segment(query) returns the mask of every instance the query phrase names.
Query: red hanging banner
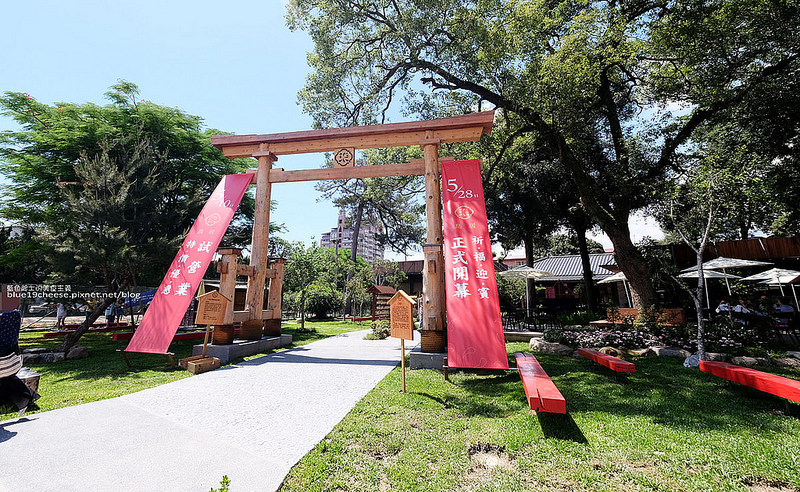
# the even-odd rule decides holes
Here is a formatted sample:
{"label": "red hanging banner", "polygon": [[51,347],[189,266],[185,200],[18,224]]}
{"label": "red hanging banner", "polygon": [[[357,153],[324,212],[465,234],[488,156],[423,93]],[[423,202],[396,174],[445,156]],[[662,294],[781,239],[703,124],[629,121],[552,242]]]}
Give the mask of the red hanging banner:
{"label": "red hanging banner", "polygon": [[444,250],[447,320],[448,362],[449,367],[505,369],[509,368],[502,325],[497,287],[480,172],[480,160],[442,161]]}
{"label": "red hanging banner", "polygon": [[225,175],[204,207],[190,230],[138,327],[125,351],[130,352],[157,353],[161,354],[166,353],[182,319],[194,296],[226,230],[252,179],[252,174]]}

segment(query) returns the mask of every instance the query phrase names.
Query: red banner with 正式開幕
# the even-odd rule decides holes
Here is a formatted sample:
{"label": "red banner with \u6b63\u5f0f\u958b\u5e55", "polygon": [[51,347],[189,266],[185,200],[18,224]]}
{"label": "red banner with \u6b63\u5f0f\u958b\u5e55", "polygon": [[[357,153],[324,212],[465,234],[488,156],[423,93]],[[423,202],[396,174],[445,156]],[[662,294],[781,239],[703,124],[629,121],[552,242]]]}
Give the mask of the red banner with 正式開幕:
{"label": "red banner with \u6b63\u5f0f\u958b\u5e55", "polygon": [[509,369],[505,344],[487,218],[480,172],[480,160],[442,162],[442,178],[444,250],[447,320],[448,362],[449,367]]}
{"label": "red banner with \u6b63\u5f0f\u958b\u5e55", "polygon": [[250,174],[225,175],[211,196],[194,223],[156,292],[154,297],[125,351],[130,352],[157,353],[166,353],[184,315],[195,294],[224,234],[252,179],[251,173]]}

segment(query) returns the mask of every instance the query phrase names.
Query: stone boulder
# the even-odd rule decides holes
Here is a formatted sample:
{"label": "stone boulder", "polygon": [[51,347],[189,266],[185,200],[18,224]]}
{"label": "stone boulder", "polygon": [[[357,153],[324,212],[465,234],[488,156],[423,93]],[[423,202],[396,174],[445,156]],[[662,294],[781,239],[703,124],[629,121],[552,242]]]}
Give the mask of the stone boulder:
{"label": "stone boulder", "polygon": [[699,367],[700,358],[699,355],[692,355],[687,357],[684,361],[683,366],[691,368],[695,367]]}
{"label": "stone boulder", "polygon": [[800,359],[800,351],[787,351],[787,355],[788,355],[797,359]]}
{"label": "stone boulder", "polygon": [[708,361],[716,361],[723,362],[727,359],[728,355],[729,354],[723,353],[716,353],[706,352],[706,356]]}
{"label": "stone boulder", "polygon": [[35,353],[23,353],[22,356],[23,364],[43,364],[59,362],[64,360],[65,356],[64,352],[37,352]]}
{"label": "stone boulder", "polygon": [[598,349],[597,350],[602,353],[606,355],[609,355],[615,357],[621,357],[625,354],[622,350],[615,348],[606,346]]}
{"label": "stone boulder", "polygon": [[650,348],[644,348],[642,349],[630,349],[626,350],[626,353],[631,356],[638,357],[649,357],[658,355]]}
{"label": "stone boulder", "polygon": [[670,356],[686,358],[692,355],[689,351],[682,349],[674,347],[650,347],[656,355],[663,357],[670,357]]}
{"label": "stone boulder", "polygon": [[66,359],[80,359],[89,357],[89,353],[87,348],[79,345],[74,345],[76,346],[71,347],[66,355]]}
{"label": "stone boulder", "polygon": [[554,342],[547,342],[540,339],[531,339],[529,346],[530,350],[536,352],[547,354],[563,355],[568,356],[572,355],[573,349],[565,345]]}
{"label": "stone boulder", "polygon": [[753,367],[759,365],[769,365],[769,362],[765,357],[760,357],[736,356],[731,358],[731,363],[736,365],[740,365],[746,367]]}
{"label": "stone boulder", "polygon": [[781,367],[796,368],[800,367],[800,359],[792,357],[787,357],[785,358],[778,358],[772,359],[775,364]]}

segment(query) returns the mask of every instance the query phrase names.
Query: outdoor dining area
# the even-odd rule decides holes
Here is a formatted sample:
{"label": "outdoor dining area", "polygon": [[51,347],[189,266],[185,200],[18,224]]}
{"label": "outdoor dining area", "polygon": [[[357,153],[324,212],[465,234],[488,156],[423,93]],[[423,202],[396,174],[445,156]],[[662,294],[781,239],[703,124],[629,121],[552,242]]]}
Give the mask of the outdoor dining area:
{"label": "outdoor dining area", "polygon": [[[731,330],[757,332],[757,338],[764,341],[771,340],[795,346],[800,345],[800,325],[797,312],[798,302],[797,288],[800,283],[800,270],[777,267],[774,262],[720,256],[701,263],[704,280],[702,316],[709,323],[728,324]],[[544,290],[558,285],[557,274],[528,266],[518,266],[498,273],[502,279],[520,279],[526,287],[520,303],[503,308],[503,326],[505,331],[526,331],[541,332],[551,329],[562,329],[567,325],[577,324],[599,326],[622,324],[619,320],[581,323],[581,310],[587,309],[579,300],[572,309],[563,303],[554,305],[540,294]],[[605,274],[598,275],[593,271],[595,289],[605,292],[613,292],[616,297],[598,296],[603,302],[598,306],[600,313],[584,313],[588,316],[602,317],[613,312],[633,312],[629,284],[623,272],[613,270],[615,265],[605,265],[612,269],[598,270]],[[701,269],[694,265],[669,274],[679,294],[664,300],[664,311],[682,311],[681,324],[696,325],[696,313],[688,291],[696,288]]]}

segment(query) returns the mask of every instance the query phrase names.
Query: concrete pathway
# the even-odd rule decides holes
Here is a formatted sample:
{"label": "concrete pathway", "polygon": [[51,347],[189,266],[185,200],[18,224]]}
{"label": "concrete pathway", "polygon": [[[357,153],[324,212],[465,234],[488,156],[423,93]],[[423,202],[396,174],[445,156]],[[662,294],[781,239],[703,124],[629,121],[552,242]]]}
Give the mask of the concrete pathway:
{"label": "concrete pathway", "polygon": [[[355,404],[400,362],[400,340],[364,341],[365,330],[341,335],[118,398],[51,411],[0,422],[0,491],[14,492],[81,491],[154,491],[159,490],[205,492],[218,485],[224,474],[230,478],[233,492],[276,491],[292,466],[330,432]],[[417,342],[405,344],[408,352]],[[40,390],[46,399],[46,387]]]}

